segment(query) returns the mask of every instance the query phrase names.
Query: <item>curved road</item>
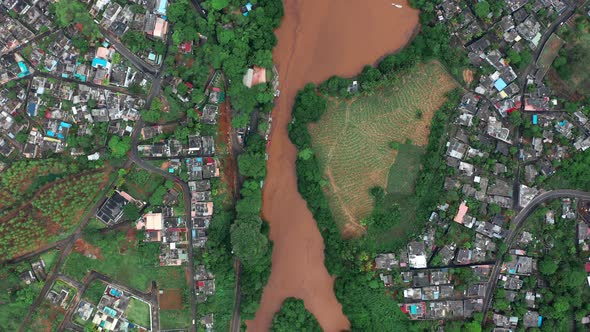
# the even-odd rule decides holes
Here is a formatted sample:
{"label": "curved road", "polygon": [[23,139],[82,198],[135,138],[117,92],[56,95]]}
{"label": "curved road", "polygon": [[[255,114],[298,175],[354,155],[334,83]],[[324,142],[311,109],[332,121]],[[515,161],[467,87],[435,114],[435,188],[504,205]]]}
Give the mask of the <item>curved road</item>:
{"label": "curved road", "polygon": [[[511,222],[511,227],[506,237],[505,241],[507,248],[511,247],[518,233],[519,233],[528,217],[541,205],[548,201],[560,198],[570,197],[578,199],[590,199],[590,193],[577,190],[561,189],[546,192],[536,197],[525,207],[519,212]],[[486,317],[487,311],[492,301],[493,293],[496,288],[498,280],[498,276],[503,261],[500,257],[496,262],[491,272],[488,286],[485,298],[483,312],[483,317]]]}

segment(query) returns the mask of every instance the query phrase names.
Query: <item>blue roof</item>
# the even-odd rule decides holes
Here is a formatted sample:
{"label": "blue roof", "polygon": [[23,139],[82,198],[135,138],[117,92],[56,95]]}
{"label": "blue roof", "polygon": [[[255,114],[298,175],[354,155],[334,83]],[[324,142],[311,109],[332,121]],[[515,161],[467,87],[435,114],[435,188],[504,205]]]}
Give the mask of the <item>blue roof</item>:
{"label": "blue roof", "polygon": [[27,108],[27,113],[31,116],[35,116],[36,114],[36,103],[30,103]]}
{"label": "blue roof", "polygon": [[62,127],[66,128],[70,128],[71,126],[71,124],[65,122],[61,122],[60,125]]}
{"label": "blue roof", "polygon": [[410,308],[411,315],[412,314],[416,314],[417,312],[416,305],[412,305]]}
{"label": "blue roof", "polygon": [[51,137],[55,137],[55,133],[53,131],[49,130],[47,131],[47,135]]}
{"label": "blue roof", "polygon": [[107,67],[108,62],[107,61],[107,60],[100,58],[94,58],[92,62],[92,67],[96,67],[100,66],[104,68]]}
{"label": "blue roof", "polygon": [[157,11],[159,13],[162,15],[166,15],[167,0],[160,0],[159,3]]}
{"label": "blue roof", "polygon": [[542,322],[543,318],[544,317],[540,316],[538,318],[538,327],[541,327],[542,326]]}
{"label": "blue roof", "polygon": [[500,77],[494,84],[495,88],[499,91],[502,91],[507,86],[506,82],[502,79]]}
{"label": "blue roof", "polygon": [[533,123],[534,125],[538,124],[538,117],[535,113],[532,118]]}
{"label": "blue roof", "polygon": [[21,71],[21,72],[25,73],[23,72],[28,72],[28,69],[25,63],[21,61],[17,63],[19,64],[18,65]]}
{"label": "blue roof", "polygon": [[168,172],[169,170],[169,173],[174,173],[174,168],[169,168]]}

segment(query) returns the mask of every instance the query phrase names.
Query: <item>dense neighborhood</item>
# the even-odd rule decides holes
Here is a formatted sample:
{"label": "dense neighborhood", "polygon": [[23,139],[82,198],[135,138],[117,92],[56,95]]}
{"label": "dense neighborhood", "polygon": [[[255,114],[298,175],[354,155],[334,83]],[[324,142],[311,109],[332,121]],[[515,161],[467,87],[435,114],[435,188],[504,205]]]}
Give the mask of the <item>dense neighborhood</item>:
{"label": "dense neighborhood", "polygon": [[[502,5],[504,16],[489,11],[483,16],[478,13],[478,4],[473,7],[458,1],[443,0],[437,9],[438,20],[448,22],[453,30],[453,42],[464,49],[471,65],[481,69],[478,81],[466,81],[470,89],[462,97],[455,111],[446,146],[446,164],[449,170],[443,186],[447,195],[427,222],[427,230],[400,252],[379,254],[373,262],[385,286],[391,289],[401,302],[400,309],[413,320],[468,319],[481,313],[478,319],[495,331],[509,331],[543,327],[545,313],[538,310],[548,286],[543,264],[548,264],[543,258],[555,244],[542,234],[541,228],[569,222],[572,245],[579,244],[575,250],[588,257],[587,199],[575,195],[563,194],[561,199],[538,212],[539,217],[529,222],[545,224],[521,227],[515,217],[547,190],[547,184],[561,164],[576,153],[589,149],[588,109],[574,106],[570,99],[548,86],[547,76],[564,42],[560,36],[579,21],[574,4],[564,1],[547,1],[507,0]],[[590,288],[590,264],[586,262],[588,277],[586,286]],[[587,317],[581,317],[576,321],[583,325],[590,322]],[[560,329],[553,324],[549,329]]]}

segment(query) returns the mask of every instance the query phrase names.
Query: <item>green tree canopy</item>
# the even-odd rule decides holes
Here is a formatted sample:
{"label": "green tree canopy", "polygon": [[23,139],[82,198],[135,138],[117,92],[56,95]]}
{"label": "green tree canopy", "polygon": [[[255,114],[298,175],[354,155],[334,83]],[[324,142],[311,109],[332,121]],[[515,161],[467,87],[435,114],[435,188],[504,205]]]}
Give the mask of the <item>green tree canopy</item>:
{"label": "green tree canopy", "polygon": [[313,315],[307,311],[302,300],[293,298],[288,298],[283,303],[280,311],[276,313],[273,319],[271,329],[272,332],[288,332],[292,331],[311,332],[318,332],[322,331],[321,327]]}

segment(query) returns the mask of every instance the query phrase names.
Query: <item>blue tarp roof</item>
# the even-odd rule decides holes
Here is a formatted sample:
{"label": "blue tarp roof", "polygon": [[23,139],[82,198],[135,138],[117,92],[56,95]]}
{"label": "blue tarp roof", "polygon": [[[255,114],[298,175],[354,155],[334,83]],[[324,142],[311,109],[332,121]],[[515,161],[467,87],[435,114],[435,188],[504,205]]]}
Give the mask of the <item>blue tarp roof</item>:
{"label": "blue tarp roof", "polygon": [[66,128],[70,128],[71,126],[71,124],[63,122],[62,123],[61,121],[60,126]]}
{"label": "blue tarp roof", "polygon": [[534,116],[533,114],[532,121],[534,125],[538,124],[538,116],[535,114]]}
{"label": "blue tarp roof", "polygon": [[36,103],[30,103],[27,108],[27,113],[31,116],[35,116],[36,114]]}
{"label": "blue tarp roof", "polygon": [[107,60],[100,58],[94,58],[92,62],[92,67],[95,67],[100,66],[104,68],[105,66],[106,68],[108,63]]}
{"label": "blue tarp roof", "polygon": [[494,84],[495,88],[499,91],[502,91],[507,86],[506,82],[502,79],[500,77]]}
{"label": "blue tarp roof", "polygon": [[544,317],[540,316],[538,318],[538,327],[541,327],[542,326],[542,322],[543,318]]}
{"label": "blue tarp roof", "polygon": [[47,135],[51,137],[55,137],[55,133],[53,131],[49,130],[47,131]]}

